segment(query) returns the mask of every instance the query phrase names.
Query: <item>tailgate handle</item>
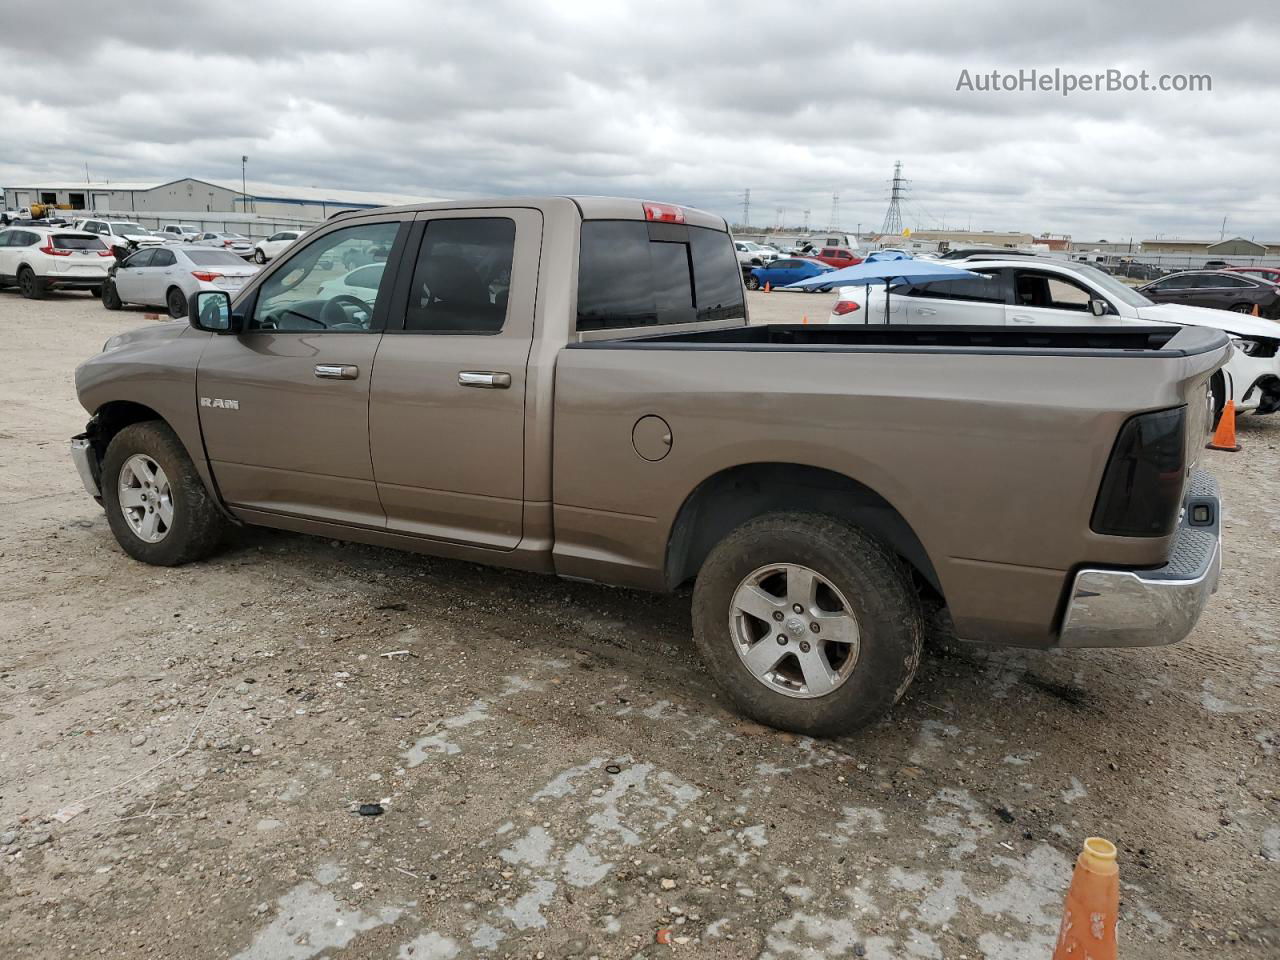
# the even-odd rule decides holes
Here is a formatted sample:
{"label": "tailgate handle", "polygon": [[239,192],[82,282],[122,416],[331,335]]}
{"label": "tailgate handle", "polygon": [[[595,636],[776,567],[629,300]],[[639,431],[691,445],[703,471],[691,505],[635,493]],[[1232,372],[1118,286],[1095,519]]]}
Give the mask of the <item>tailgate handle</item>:
{"label": "tailgate handle", "polygon": [[1011,319],[1014,323],[1031,324],[1035,322],[1032,317],[1024,315],[1016,315],[1011,317]]}
{"label": "tailgate handle", "polygon": [[346,364],[317,364],[314,368],[314,377],[325,379],[354,380],[358,378],[358,366]]}
{"label": "tailgate handle", "polygon": [[918,310],[918,314],[922,316],[932,316],[936,315],[936,310],[931,308],[921,307]]}
{"label": "tailgate handle", "polygon": [[494,389],[506,389],[510,387],[512,382],[511,375],[505,372],[483,371],[461,371],[458,375],[458,382],[460,386]]}

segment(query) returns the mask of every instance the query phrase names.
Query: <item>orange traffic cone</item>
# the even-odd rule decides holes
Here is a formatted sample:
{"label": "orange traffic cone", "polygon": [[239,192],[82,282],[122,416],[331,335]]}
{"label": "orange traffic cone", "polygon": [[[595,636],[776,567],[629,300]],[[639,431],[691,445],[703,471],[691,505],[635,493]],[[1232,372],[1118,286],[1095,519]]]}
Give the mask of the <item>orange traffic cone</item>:
{"label": "orange traffic cone", "polygon": [[1119,885],[1115,845],[1105,839],[1093,837],[1086,840],[1077,861],[1064,906],[1064,913],[1052,960],[1117,960],[1116,926],[1118,918]]}
{"label": "orange traffic cone", "polygon": [[808,323],[807,314],[803,315],[802,316],[802,324],[807,325]]}
{"label": "orange traffic cone", "polygon": [[1228,400],[1219,419],[1215,432],[1210,442],[1206,445],[1206,449],[1210,449],[1231,452],[1239,452],[1241,448],[1236,441],[1234,402]]}
{"label": "orange traffic cone", "polygon": [[771,292],[771,284],[767,281],[764,287],[764,292],[767,293]]}
{"label": "orange traffic cone", "polygon": [[1260,312],[1258,304],[1254,304],[1252,311],[1252,317],[1260,317]]}

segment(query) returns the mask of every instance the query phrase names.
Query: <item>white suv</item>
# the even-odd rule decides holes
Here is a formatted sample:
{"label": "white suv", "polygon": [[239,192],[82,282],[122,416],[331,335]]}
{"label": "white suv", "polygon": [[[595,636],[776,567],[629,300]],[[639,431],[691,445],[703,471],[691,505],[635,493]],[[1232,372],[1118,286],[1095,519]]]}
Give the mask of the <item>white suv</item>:
{"label": "white suv", "polygon": [[135,223],[124,221],[97,219],[85,219],[75,222],[75,228],[87,232],[97,234],[108,247],[119,246],[132,250],[142,246],[154,246],[164,244],[164,238]]}
{"label": "white suv", "polygon": [[739,263],[743,265],[761,266],[779,258],[781,254],[775,249],[750,241],[735,240],[734,245]]}
{"label": "white suv", "polygon": [[303,235],[303,231],[295,230],[287,230],[278,232],[263,240],[257,242],[254,249],[253,260],[259,264],[263,264],[279,255],[285,249]]}
{"label": "white suv", "polygon": [[49,289],[83,289],[98,297],[115,257],[99,237],[91,233],[60,228],[21,226],[0,230],[0,287],[16,284],[23,296],[29,299],[41,299]]}
{"label": "white suv", "polygon": [[886,303],[883,285],[871,287],[868,304],[864,286],[842,286],[829,319],[832,323],[952,324],[1010,326],[1104,326],[1169,324],[1203,326],[1228,332],[1237,347],[1213,385],[1215,406],[1220,409],[1230,397],[1238,410],[1262,414],[1280,411],[1280,323],[1230,311],[1172,304],[1156,304],[1139,291],[1091,265],[1054,258],[981,254],[945,263],[980,274],[982,279],[970,277],[894,286]]}
{"label": "white suv", "polygon": [[192,224],[173,223],[164,225],[160,232],[163,239],[172,242],[189,242],[195,239],[200,235],[201,231],[196,225]]}

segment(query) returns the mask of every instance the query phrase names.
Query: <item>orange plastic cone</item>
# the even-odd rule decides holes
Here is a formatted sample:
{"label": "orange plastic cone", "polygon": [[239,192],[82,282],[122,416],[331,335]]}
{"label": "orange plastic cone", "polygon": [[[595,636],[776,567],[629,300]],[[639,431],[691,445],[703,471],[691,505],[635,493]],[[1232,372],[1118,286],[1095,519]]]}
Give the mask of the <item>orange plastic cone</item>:
{"label": "orange plastic cone", "polygon": [[1252,316],[1256,317],[1260,317],[1259,305],[1254,304],[1252,311]]}
{"label": "orange plastic cone", "polygon": [[771,292],[771,284],[767,281],[764,287],[764,292],[768,293]]}
{"label": "orange plastic cone", "polygon": [[802,316],[802,324],[803,324],[807,325],[808,323],[807,314],[803,315]]}
{"label": "orange plastic cone", "polygon": [[1117,960],[1116,926],[1118,918],[1119,887],[1116,847],[1108,840],[1092,837],[1086,840],[1077,861],[1064,906],[1064,914],[1052,960]]}
{"label": "orange plastic cone", "polygon": [[1227,400],[1211,441],[1206,445],[1207,449],[1231,452],[1239,452],[1241,448],[1236,441],[1234,402]]}

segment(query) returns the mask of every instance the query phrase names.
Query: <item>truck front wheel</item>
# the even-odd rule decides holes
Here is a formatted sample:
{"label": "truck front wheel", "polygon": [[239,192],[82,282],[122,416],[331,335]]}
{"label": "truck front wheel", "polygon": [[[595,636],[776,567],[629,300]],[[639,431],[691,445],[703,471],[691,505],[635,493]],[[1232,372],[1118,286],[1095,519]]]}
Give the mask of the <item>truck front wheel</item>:
{"label": "truck front wheel", "polygon": [[713,549],[698,575],[693,596],[694,639],[716,680],[743,713],[764,724],[806,735],[831,736],[852,732],[881,716],[902,696],[918,668],[924,630],[920,604],[902,562],[876,540],[844,521],[823,515],[780,513],[759,517],[733,531]]}
{"label": "truck front wheel", "polygon": [[180,440],[168,425],[157,420],[128,425],[113,437],[104,455],[101,473],[102,499],[110,528],[123,550],[136,560],[155,565],[174,566],[204,558],[215,551],[228,524],[206,490]]}

